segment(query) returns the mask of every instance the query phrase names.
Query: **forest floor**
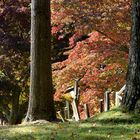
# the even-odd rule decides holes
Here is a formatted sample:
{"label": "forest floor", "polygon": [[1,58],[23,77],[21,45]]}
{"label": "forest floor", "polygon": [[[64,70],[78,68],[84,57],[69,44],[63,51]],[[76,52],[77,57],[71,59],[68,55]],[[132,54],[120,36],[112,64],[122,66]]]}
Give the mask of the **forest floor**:
{"label": "forest floor", "polygon": [[125,113],[121,113],[120,109],[112,109],[112,110],[105,113],[98,114],[92,118],[89,119],[85,121],[81,121],[77,123],[76,122],[56,123],[50,123],[52,122],[33,124],[26,125],[8,126],[1,126],[0,129],[0,140],[140,140],[140,115],[129,114]]}

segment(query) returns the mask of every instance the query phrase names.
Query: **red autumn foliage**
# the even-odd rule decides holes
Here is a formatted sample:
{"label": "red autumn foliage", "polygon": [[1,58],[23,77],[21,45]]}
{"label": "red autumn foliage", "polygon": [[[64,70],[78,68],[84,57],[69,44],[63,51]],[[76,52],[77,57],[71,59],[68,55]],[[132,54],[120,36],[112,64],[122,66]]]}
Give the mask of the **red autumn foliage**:
{"label": "red autumn foliage", "polygon": [[[92,115],[98,110],[99,106],[99,99],[103,98],[103,94],[108,88],[112,88],[113,90],[117,90],[124,84],[127,64],[127,53],[121,50],[121,47],[116,46],[111,40],[107,38],[103,35],[96,31],[93,31],[86,40],[78,42],[70,54],[67,60],[54,64],[53,67],[54,71],[53,72],[53,77],[56,87],[55,100],[59,100],[61,96],[66,89],[73,84],[73,80],[76,78],[81,78],[80,83],[79,81],[80,89],[80,104],[87,103],[88,103],[90,111],[91,116]],[[106,66],[103,68],[101,68],[101,64],[102,65]]]}
{"label": "red autumn foliage", "polygon": [[[52,19],[52,23],[58,26],[62,24],[68,24],[72,23],[74,27],[74,34],[70,37],[69,42],[69,47],[70,49],[68,59],[62,62],[57,63],[53,64],[53,74],[54,82],[56,90],[55,96],[55,100],[59,100],[64,91],[70,86],[73,85],[73,79],[77,78],[81,78],[79,83],[81,91],[80,94],[80,104],[88,103],[90,112],[91,115],[98,111],[99,105],[98,99],[103,98],[103,93],[109,88],[110,88],[116,91],[124,84],[127,66],[128,51],[130,32],[131,21],[130,16],[131,1],[129,0],[124,1],[120,0],[115,1],[113,0],[94,0],[96,1],[88,0],[69,0],[71,1],[61,0],[57,1],[53,0],[52,3],[53,10]],[[86,34],[88,34],[89,37],[83,40],[79,40],[77,39]],[[84,117],[82,106],[78,106],[81,113]]]}

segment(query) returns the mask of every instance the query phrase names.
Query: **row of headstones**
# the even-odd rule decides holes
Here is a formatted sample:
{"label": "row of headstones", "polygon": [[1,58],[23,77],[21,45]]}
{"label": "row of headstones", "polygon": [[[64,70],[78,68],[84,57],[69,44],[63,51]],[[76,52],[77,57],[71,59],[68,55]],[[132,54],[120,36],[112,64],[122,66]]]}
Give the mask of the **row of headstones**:
{"label": "row of headstones", "polygon": [[[70,104],[67,100],[66,102],[66,107],[64,107],[64,116],[65,120],[70,120],[72,118],[72,120],[79,121],[80,119],[80,115],[79,114],[77,104],[76,106],[77,110],[76,108],[77,112],[75,115],[73,112],[73,116],[71,118],[70,111]],[[88,104],[84,104],[83,107],[84,107],[85,115],[85,119],[88,119],[90,116],[89,111]]]}
{"label": "row of headstones", "polygon": [[[66,106],[64,108],[64,117],[62,116],[60,111],[57,112],[63,122],[66,120],[70,120],[72,118],[72,120],[78,121],[80,120],[80,116],[78,110],[78,104],[79,96],[78,81],[80,80],[75,80],[74,87],[71,91],[70,91],[73,98],[72,102],[66,101]],[[110,94],[113,92],[110,89],[108,90],[104,93],[104,99],[99,100],[100,108],[100,112],[107,111],[110,109]],[[115,106],[119,106],[121,102],[122,98],[121,94],[123,93],[125,89],[125,85],[119,90],[121,91],[116,92],[115,95]],[[82,105],[84,106],[85,114],[85,119],[89,118],[90,116],[88,106],[87,104]],[[72,117],[70,115],[70,105],[71,103],[73,113]],[[104,107],[103,105],[104,103]]]}
{"label": "row of headstones", "polygon": [[[79,94],[80,90],[78,86],[78,83],[79,79],[75,79],[74,83],[74,87],[72,87],[68,89],[67,90],[65,93],[69,92],[70,96],[72,96],[72,101],[70,102],[66,100],[66,106],[64,108],[64,112],[63,110],[64,114],[64,118],[61,114],[61,111],[59,111],[57,112],[59,116],[63,122],[66,120],[73,120],[78,121],[80,120],[80,116],[79,113],[78,108]],[[85,118],[89,118],[90,117],[89,112],[88,105],[86,104],[82,105],[84,106],[85,114]],[[73,115],[71,117],[71,109],[72,108]],[[71,107],[70,109],[70,104],[71,106]]]}
{"label": "row of headstones", "polygon": [[[99,101],[100,107],[100,113],[102,113],[104,111],[105,112],[110,110],[110,103],[111,97],[110,99],[110,94],[113,93],[111,89],[108,89],[104,94],[104,99],[100,99]],[[121,91],[115,92],[115,106],[120,106],[121,104],[123,94],[126,87],[126,85],[125,85],[119,90]],[[104,107],[103,105],[104,103]]]}
{"label": "row of headstones", "polygon": [[[112,92],[110,89],[104,93],[104,99],[99,100],[100,104],[100,112],[106,111],[105,112],[109,110],[110,108],[110,95]],[[124,92],[126,85],[125,85],[119,90],[121,91],[116,92],[115,95],[115,106],[120,106],[121,104],[123,92]],[[104,107],[103,105],[104,103]]]}

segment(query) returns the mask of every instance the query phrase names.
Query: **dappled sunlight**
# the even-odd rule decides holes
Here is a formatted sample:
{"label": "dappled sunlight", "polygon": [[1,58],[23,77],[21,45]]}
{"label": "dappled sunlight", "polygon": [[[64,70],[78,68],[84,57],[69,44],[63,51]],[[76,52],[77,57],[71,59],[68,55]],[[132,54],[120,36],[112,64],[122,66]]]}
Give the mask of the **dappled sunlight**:
{"label": "dappled sunlight", "polygon": [[18,128],[12,128],[10,131],[10,133],[15,134],[19,133],[20,134],[30,134],[34,132],[39,131],[40,130],[36,127],[31,126],[29,127],[24,127],[24,130],[22,127]]}
{"label": "dappled sunlight", "polygon": [[81,140],[86,140],[84,139],[90,140],[94,140],[92,139],[99,140],[123,140],[121,139],[129,140],[133,137],[135,137],[140,138],[140,125],[138,124],[119,124],[115,125],[111,124],[103,124],[99,122],[97,122],[92,119],[92,120],[88,122],[72,123],[61,123],[51,125],[51,123],[42,125],[26,126],[16,126],[12,127],[10,126],[8,130],[8,128],[4,128],[0,130],[0,138],[6,138],[9,140],[14,140],[18,139],[23,140],[42,140],[47,139],[45,140],[50,140],[54,138],[56,140],[74,140],[72,139]]}

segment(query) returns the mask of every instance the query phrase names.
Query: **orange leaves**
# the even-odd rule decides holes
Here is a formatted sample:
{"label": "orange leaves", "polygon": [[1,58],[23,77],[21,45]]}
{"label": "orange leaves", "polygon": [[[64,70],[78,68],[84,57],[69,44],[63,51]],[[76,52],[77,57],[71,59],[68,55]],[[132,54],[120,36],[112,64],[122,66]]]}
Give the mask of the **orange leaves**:
{"label": "orange leaves", "polygon": [[122,12],[118,11],[116,14],[116,16],[123,17],[124,16]]}
{"label": "orange leaves", "polygon": [[[108,88],[112,88],[115,90],[119,89],[124,83],[125,76],[126,72],[127,58],[127,54],[125,51],[121,51],[121,48],[112,43],[112,41],[100,33],[95,31],[91,33],[90,33],[88,38],[85,40],[78,42],[71,52],[66,61],[57,63],[57,69],[59,70],[54,72],[54,77],[57,77],[56,88],[56,93],[55,95],[58,99],[58,93],[60,97],[60,93],[59,91],[63,92],[65,89],[73,84],[73,79],[76,78],[81,78],[79,85],[80,85],[80,103],[89,103],[90,109],[90,113],[92,114],[96,111],[98,110],[98,99],[103,98],[103,94]],[[105,66],[101,69],[101,64]],[[74,40],[74,36],[75,38],[77,37],[73,35],[73,40]]]}
{"label": "orange leaves", "polygon": [[51,30],[52,35],[53,34],[56,34],[59,30],[59,28],[55,26],[53,26]]}
{"label": "orange leaves", "polygon": [[[53,8],[52,15],[52,23],[56,25],[73,23],[74,25],[75,31],[76,31],[82,34],[87,34],[93,31],[94,30],[101,31],[117,43],[119,44],[123,44],[127,45],[128,40],[129,41],[131,21],[130,14],[130,9],[131,1],[129,0],[126,1],[118,0],[79,0],[63,1],[59,0],[57,1],[52,1],[52,10]],[[125,22],[125,26],[119,25],[123,23],[124,24]]]}
{"label": "orange leaves", "polygon": [[[64,62],[56,64],[58,71],[53,72],[57,80],[56,85],[57,91],[62,91],[72,84],[73,78],[81,78],[80,83],[81,92],[82,96],[81,101],[87,100],[84,102],[91,102],[91,106],[94,106],[95,102],[97,103],[97,99],[103,96],[103,93],[106,89],[111,88],[115,90],[119,88],[123,85],[125,77],[127,65],[127,60],[128,56],[127,52],[128,48],[129,36],[131,23],[130,16],[130,0],[125,1],[123,0],[75,0],[67,1],[66,0],[52,3],[56,7],[56,11],[54,10],[52,15],[56,17],[52,20],[57,25],[61,24],[65,24],[72,23],[73,25],[75,34],[69,39],[69,48],[73,49],[71,50],[67,60]],[[89,37],[83,40],[78,40],[79,36],[87,34]],[[94,107],[91,107],[90,110],[92,113],[96,110],[98,106]],[[104,68],[100,68],[101,63],[106,66]],[[122,47],[125,46],[125,49]]]}

